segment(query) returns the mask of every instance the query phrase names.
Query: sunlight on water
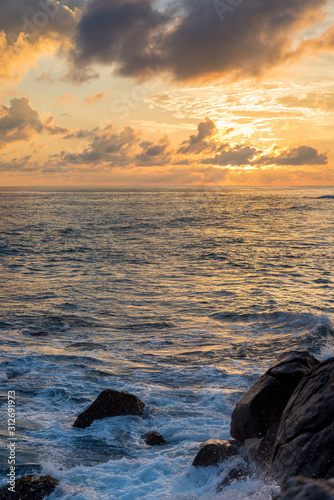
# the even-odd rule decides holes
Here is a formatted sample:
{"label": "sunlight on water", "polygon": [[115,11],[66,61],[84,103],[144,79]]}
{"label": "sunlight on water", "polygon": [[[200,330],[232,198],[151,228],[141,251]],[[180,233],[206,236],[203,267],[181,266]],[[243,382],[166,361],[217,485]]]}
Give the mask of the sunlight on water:
{"label": "sunlight on water", "polygon": [[[1,191],[0,249],[2,290],[0,328],[3,348],[0,359],[0,380],[4,391],[16,389],[20,437],[19,460],[24,473],[43,471],[61,480],[61,485],[50,498],[85,500],[183,499],[211,498],[267,500],[275,485],[266,485],[255,479],[234,483],[220,494],[215,493],[223,468],[198,469],[190,466],[200,443],[211,438],[228,439],[231,412],[239,398],[281,352],[293,349],[309,350],[320,359],[334,354],[333,331],[334,301],[330,292],[333,284],[333,197],[322,198],[323,189],[222,189],[161,190],[42,191]],[[135,393],[146,403],[144,417],[118,417],[95,422],[86,430],[71,427],[77,416],[105,387]],[[147,447],[140,436],[152,429],[160,430],[168,445],[154,449]]]}

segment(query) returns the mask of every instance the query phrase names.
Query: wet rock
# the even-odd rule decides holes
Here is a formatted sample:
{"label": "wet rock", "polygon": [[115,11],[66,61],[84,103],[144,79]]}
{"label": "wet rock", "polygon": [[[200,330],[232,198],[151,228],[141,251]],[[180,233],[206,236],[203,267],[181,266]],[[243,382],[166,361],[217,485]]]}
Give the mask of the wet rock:
{"label": "wet rock", "polygon": [[151,446],[160,445],[166,444],[166,442],[162,435],[155,431],[150,431],[148,432],[142,436],[142,438],[145,442],[147,444]]}
{"label": "wet rock", "polygon": [[292,396],[282,416],[275,444],[272,469],[272,476],[282,484],[289,476],[300,475],[312,478],[324,478],[333,471],[334,463],[334,357],[317,365],[302,381]]}
{"label": "wet rock", "polygon": [[238,455],[239,452],[238,449],[234,443],[230,441],[220,440],[209,440],[204,443],[193,461],[192,465],[197,466],[207,466],[216,465],[222,462],[231,456]]}
{"label": "wet rock", "polygon": [[251,471],[249,467],[248,467],[246,463],[239,463],[238,465],[230,469],[230,471],[225,475],[223,480],[219,483],[216,489],[216,492],[219,493],[226,487],[230,485],[232,483],[236,481],[239,481],[247,478],[251,476]]}
{"label": "wet rock", "polygon": [[107,389],[102,391],[93,403],[79,415],[73,425],[74,427],[85,428],[91,425],[92,421],[110,417],[125,415],[137,415],[139,416],[143,414],[144,403],[137,397],[129,393]]}
{"label": "wet rock", "polygon": [[0,500],[42,500],[53,492],[59,483],[57,480],[48,475],[37,476],[35,475],[27,475],[15,480],[14,492],[8,489],[12,485],[8,483],[0,489]]}
{"label": "wet rock", "polygon": [[261,438],[253,438],[245,440],[242,452],[244,459],[249,462],[253,461],[260,466],[263,472],[270,468],[272,459],[273,451],[277,435],[279,425],[276,424],[269,428],[265,437]]}
{"label": "wet rock", "polygon": [[275,497],[274,500],[334,500],[334,480],[325,481],[321,479],[317,480],[301,477],[292,477],[282,486],[281,494]]}
{"label": "wet rock", "polygon": [[269,429],[271,427],[279,422],[282,414],[293,392],[304,377],[308,375],[311,369],[320,363],[313,356],[306,352],[301,352],[294,351],[284,354],[279,357],[277,361],[249,390],[237,404],[232,415],[230,434],[236,439],[243,442],[247,439],[264,437]]}

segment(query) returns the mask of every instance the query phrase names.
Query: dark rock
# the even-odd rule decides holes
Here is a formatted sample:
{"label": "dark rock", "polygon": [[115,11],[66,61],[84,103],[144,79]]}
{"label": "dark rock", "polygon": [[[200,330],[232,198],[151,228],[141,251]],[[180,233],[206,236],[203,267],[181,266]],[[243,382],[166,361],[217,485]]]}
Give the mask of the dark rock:
{"label": "dark rock", "polygon": [[274,449],[272,472],[273,477],[280,482],[285,481],[289,476],[300,475],[316,479],[326,477],[334,466],[334,357],[317,365],[300,384],[292,396],[282,416]]}
{"label": "dark rock", "polygon": [[160,445],[166,444],[166,442],[162,435],[155,431],[150,431],[148,432],[142,436],[142,438],[145,442],[147,444],[151,446]]}
{"label": "dark rock", "polygon": [[245,479],[250,476],[251,472],[246,463],[241,463],[231,469],[225,476],[223,480],[219,483],[216,489],[216,492],[219,493],[226,487],[230,485],[233,482]]}
{"label": "dark rock", "polygon": [[222,462],[228,458],[235,455],[239,453],[238,449],[234,444],[229,441],[219,440],[209,440],[204,443],[193,461],[192,465],[197,466],[207,466],[216,465]]}
{"label": "dark rock", "polygon": [[334,500],[334,481],[332,480],[326,481],[321,479],[317,480],[301,477],[291,477],[283,486],[280,495],[276,496],[274,500]]}
{"label": "dark rock", "polygon": [[254,461],[257,462],[259,455],[259,450],[261,445],[264,438],[249,438],[251,439],[246,439],[243,446],[242,453],[243,458],[248,462]]}
{"label": "dark rock", "polygon": [[73,425],[74,427],[85,428],[91,425],[94,420],[123,415],[142,415],[143,413],[144,403],[137,397],[126,392],[123,392],[107,389],[102,391],[93,403],[79,415]]}
{"label": "dark rock", "polygon": [[258,465],[262,467],[260,468],[264,471],[269,468],[271,464],[274,446],[278,430],[279,425],[276,424],[269,428],[265,437],[261,438],[253,438],[245,440],[242,453],[245,460],[249,462],[254,461]]}
{"label": "dark rock", "polygon": [[247,439],[253,438],[264,437],[270,427],[278,423],[285,408],[293,392],[302,379],[309,373],[311,369],[320,362],[306,352],[293,352],[282,354],[278,359],[277,363],[270,368],[249,390],[237,404],[232,415],[230,434],[236,439],[243,442]]}
{"label": "dark rock", "polygon": [[15,493],[7,488],[11,487],[11,484],[7,484],[0,489],[0,500],[41,500],[52,493],[59,483],[57,480],[48,475],[37,476],[35,475],[27,475],[15,480]]}

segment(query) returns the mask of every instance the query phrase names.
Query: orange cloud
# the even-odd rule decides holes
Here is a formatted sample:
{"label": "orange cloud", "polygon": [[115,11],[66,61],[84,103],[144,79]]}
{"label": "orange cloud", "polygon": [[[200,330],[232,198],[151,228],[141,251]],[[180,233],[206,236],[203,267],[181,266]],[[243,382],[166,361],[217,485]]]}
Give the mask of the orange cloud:
{"label": "orange cloud", "polygon": [[104,92],[96,93],[92,92],[84,101],[84,104],[89,106],[101,101],[102,100],[106,97],[105,93]]}
{"label": "orange cloud", "polygon": [[39,39],[32,44],[28,41],[25,35],[20,34],[14,44],[9,44],[5,33],[2,31],[0,34],[0,51],[1,55],[0,62],[0,83],[16,81],[22,78],[25,73],[33,66],[34,66],[39,58],[44,55],[52,55],[56,49],[56,45],[54,41],[45,39]]}
{"label": "orange cloud", "polygon": [[56,102],[58,104],[56,105],[63,104],[69,104],[74,101],[76,100],[76,96],[74,94],[70,93],[69,94],[65,94],[59,97]]}

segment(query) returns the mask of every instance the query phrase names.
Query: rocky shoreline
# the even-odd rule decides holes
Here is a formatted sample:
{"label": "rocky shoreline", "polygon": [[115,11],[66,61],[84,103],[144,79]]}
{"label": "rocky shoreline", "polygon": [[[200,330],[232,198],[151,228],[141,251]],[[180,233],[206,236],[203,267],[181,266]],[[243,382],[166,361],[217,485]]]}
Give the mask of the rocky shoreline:
{"label": "rocky shoreline", "polygon": [[[264,481],[276,481],[281,487],[281,493],[274,500],[334,500],[334,357],[321,362],[306,352],[294,351],[283,354],[247,392],[237,404],[232,414],[230,431],[232,438],[226,441],[218,440],[211,440],[204,443],[195,458],[192,465],[196,467],[216,465],[226,462],[228,471],[217,488],[218,493],[232,482],[254,475],[261,476]],[[73,425],[78,428],[88,427],[94,420],[121,415],[142,415],[145,404],[137,397],[128,393],[108,389],[103,391],[91,405],[79,415]],[[35,476],[31,475],[18,478],[15,483],[15,494],[8,490],[7,484],[0,489],[0,500],[41,500],[51,493],[58,485],[58,481],[48,476]],[[156,431],[151,431],[141,438],[150,446],[165,445],[167,441]]]}

